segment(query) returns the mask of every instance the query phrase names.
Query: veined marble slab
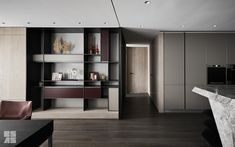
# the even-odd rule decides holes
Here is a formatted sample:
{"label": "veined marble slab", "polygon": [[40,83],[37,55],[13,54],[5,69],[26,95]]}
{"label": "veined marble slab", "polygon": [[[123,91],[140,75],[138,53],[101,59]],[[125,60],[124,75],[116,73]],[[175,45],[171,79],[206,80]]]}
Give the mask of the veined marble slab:
{"label": "veined marble slab", "polygon": [[214,116],[217,127],[220,137],[223,147],[235,147],[235,86],[204,86],[202,87],[194,87],[192,91],[203,96],[208,98],[210,103],[211,108],[213,112],[213,116]]}

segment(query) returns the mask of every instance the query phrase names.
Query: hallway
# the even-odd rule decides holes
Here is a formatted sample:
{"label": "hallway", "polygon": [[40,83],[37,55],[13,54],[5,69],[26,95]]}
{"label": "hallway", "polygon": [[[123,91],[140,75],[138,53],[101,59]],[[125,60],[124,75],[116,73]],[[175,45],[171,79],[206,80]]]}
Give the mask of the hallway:
{"label": "hallway", "polygon": [[193,113],[183,114],[158,114],[156,110],[150,102],[146,97],[129,97],[124,99],[124,112],[123,119],[119,120],[55,120],[54,143],[55,147],[126,147],[197,147],[208,147],[208,146],[201,136],[201,132],[203,129],[203,123],[204,117],[200,114]]}

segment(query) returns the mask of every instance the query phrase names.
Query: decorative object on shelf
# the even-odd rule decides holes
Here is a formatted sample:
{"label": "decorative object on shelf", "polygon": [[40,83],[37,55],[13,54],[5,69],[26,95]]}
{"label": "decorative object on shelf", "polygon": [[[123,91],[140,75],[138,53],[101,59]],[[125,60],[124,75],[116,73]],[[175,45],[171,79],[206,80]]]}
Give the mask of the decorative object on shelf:
{"label": "decorative object on shelf", "polygon": [[58,39],[59,38],[55,39],[54,44],[53,42],[53,47],[54,53],[59,54],[70,54],[71,50],[76,46],[70,42],[68,42],[62,38]]}
{"label": "decorative object on shelf", "polygon": [[64,40],[62,45],[63,45],[62,51],[63,49],[63,54],[70,54],[72,49],[76,46],[70,42],[65,41]]}
{"label": "decorative object on shelf", "polygon": [[62,52],[63,45],[62,44],[62,38],[58,39],[59,38],[55,39],[54,43],[53,44],[53,49],[54,53],[59,54],[63,53]]}
{"label": "decorative object on shelf", "polygon": [[88,40],[88,54],[100,54],[100,50],[98,46],[98,44],[97,41],[96,43],[97,39],[96,37],[98,37],[93,34],[90,34],[90,36]]}
{"label": "decorative object on shelf", "polygon": [[90,54],[93,54],[93,50],[91,49],[90,48],[88,53]]}
{"label": "decorative object on shelf", "polygon": [[105,79],[106,81],[106,76],[103,74],[101,74],[100,77],[100,79],[104,81]]}
{"label": "decorative object on shelf", "polygon": [[71,71],[72,80],[73,79],[77,79],[78,74],[78,70],[75,68],[74,67]]}
{"label": "decorative object on shelf", "polygon": [[54,72],[53,74],[52,72],[52,81],[61,81],[62,80],[62,76],[63,74],[62,73],[58,73]]}
{"label": "decorative object on shelf", "polygon": [[100,54],[98,46],[98,44],[96,45],[95,54]]}
{"label": "decorative object on shelf", "polygon": [[89,79],[92,80],[98,80],[98,76],[99,76],[98,72],[90,72],[89,75]]}
{"label": "decorative object on shelf", "polygon": [[65,73],[64,74],[64,79],[67,80],[77,80],[78,78],[78,74],[82,73],[79,71],[81,70],[79,70],[75,68],[74,68],[70,70],[69,70]]}

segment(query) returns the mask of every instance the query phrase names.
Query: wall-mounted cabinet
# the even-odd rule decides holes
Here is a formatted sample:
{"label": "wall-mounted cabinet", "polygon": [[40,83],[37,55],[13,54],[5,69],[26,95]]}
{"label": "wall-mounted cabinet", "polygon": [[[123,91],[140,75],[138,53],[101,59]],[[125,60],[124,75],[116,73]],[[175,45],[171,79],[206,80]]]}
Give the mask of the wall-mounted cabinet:
{"label": "wall-mounted cabinet", "polygon": [[[28,44],[27,46],[28,54],[27,52],[28,60],[28,75],[33,77],[27,79],[28,85],[33,86],[37,93],[32,92],[27,90],[28,96],[40,98],[40,107],[44,110],[50,108],[57,107],[58,102],[54,101],[61,101],[61,99],[73,101],[73,107],[83,105],[84,110],[86,109],[90,109],[90,104],[94,107],[95,102],[100,104],[96,107],[108,108],[109,102],[109,97],[113,97],[108,94],[108,88],[115,87],[119,90],[120,89],[119,82],[119,65],[120,58],[119,54],[120,50],[119,45],[120,44],[119,37],[120,33],[119,29],[80,29],[76,28],[72,29],[58,28],[37,29],[31,28],[27,32],[28,37],[27,40]],[[33,78],[35,74],[37,78]],[[58,104],[61,108],[61,103]]]}

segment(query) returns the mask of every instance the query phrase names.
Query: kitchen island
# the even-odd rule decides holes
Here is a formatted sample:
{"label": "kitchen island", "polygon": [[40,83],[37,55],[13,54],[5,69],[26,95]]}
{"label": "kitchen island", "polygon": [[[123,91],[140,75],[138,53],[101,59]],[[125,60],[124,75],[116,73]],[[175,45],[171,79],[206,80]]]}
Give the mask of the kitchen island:
{"label": "kitchen island", "polygon": [[192,91],[209,99],[210,104],[216,124],[220,137],[223,147],[234,147],[235,145],[235,86],[231,86],[227,85],[228,86],[222,85],[224,86],[208,86],[194,87]]}

